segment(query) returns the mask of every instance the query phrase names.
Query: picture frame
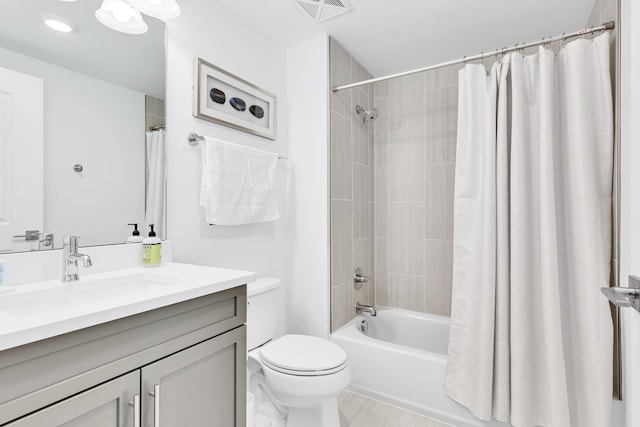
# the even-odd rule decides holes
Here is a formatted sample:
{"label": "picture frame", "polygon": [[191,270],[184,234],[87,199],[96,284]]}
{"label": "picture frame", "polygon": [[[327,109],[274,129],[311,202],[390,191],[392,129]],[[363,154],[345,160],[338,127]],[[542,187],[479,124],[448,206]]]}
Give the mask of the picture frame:
{"label": "picture frame", "polygon": [[212,64],[200,58],[194,58],[194,75],[193,116],[202,119],[210,121],[272,140],[276,140],[276,123],[277,99],[275,95]]}

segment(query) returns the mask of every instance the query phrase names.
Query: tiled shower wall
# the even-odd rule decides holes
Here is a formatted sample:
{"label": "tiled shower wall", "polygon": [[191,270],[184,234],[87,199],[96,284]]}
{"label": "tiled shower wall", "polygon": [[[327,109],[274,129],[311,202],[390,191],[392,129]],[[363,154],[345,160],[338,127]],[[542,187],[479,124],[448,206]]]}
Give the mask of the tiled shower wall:
{"label": "tiled shower wall", "polygon": [[[450,316],[452,270],[453,206],[457,116],[457,73],[460,66],[456,66],[377,83],[374,88],[354,89],[331,95],[331,177],[332,207],[331,215],[332,305],[332,329],[336,329],[354,316],[353,307],[355,300],[365,298],[351,290],[351,278],[355,264],[366,265],[365,271],[374,270],[376,304]],[[331,45],[331,86],[367,78],[365,70],[333,39]],[[374,128],[374,156],[365,157],[362,127],[356,126],[355,103],[366,103],[366,98],[380,113]],[[587,24],[591,26],[617,19],[618,0],[596,0]],[[366,209],[363,195],[373,191],[374,213]],[[366,231],[371,220],[374,228],[373,245]],[[612,61],[615,54],[616,30],[612,34]],[[368,170],[374,174],[373,181],[363,182]],[[366,256],[373,249],[374,261],[366,264]]]}
{"label": "tiled shower wall", "polygon": [[381,112],[375,127],[375,253],[376,304],[448,316],[451,302],[454,176],[455,166],[457,115],[457,67],[437,70],[376,83],[374,105]]}
{"label": "tiled shower wall", "polygon": [[150,96],[151,95],[145,95],[145,130],[148,131],[150,127],[154,126],[165,125],[165,115],[164,100]]}
{"label": "tiled shower wall", "polygon": [[[332,331],[355,317],[354,306],[357,301],[372,304],[374,296],[371,287],[375,285],[375,298],[377,306],[389,306],[445,315],[450,315],[453,238],[453,200],[457,114],[457,68],[447,68],[343,91],[331,95],[331,266],[331,309]],[[330,45],[331,87],[372,77],[339,43],[332,39]],[[355,105],[380,110],[375,125],[365,125],[355,111]],[[359,265],[371,279],[359,292],[353,288],[353,272]]]}
{"label": "tiled shower wall", "polygon": [[[331,94],[330,128],[330,143],[331,245],[331,327],[333,331],[355,317],[355,303],[373,304],[372,288],[375,280],[373,273],[373,208],[374,204],[373,185],[373,124],[365,125],[355,111],[356,104],[368,109],[373,107],[373,87],[370,85]],[[371,75],[338,43],[332,38],[330,44],[331,87],[371,78]],[[353,288],[353,277],[356,267],[361,267],[370,280],[359,291]]]}

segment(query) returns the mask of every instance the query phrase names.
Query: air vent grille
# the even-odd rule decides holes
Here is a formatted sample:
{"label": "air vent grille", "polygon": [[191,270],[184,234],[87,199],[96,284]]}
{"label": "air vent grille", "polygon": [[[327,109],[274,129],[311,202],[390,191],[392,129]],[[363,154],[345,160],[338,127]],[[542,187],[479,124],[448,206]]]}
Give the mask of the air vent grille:
{"label": "air vent grille", "polygon": [[321,22],[338,16],[350,11],[352,8],[350,4],[345,0],[295,0],[298,8],[304,15],[316,22]]}
{"label": "air vent grille", "polygon": [[341,1],[337,0],[325,0],[325,2],[328,6],[329,5],[341,8],[345,8],[345,6]]}
{"label": "air vent grille", "polygon": [[[315,18],[318,14],[318,12],[320,8],[321,7],[316,4],[299,2],[299,4],[304,10],[308,15]],[[310,0],[313,1],[317,1],[315,0]]]}

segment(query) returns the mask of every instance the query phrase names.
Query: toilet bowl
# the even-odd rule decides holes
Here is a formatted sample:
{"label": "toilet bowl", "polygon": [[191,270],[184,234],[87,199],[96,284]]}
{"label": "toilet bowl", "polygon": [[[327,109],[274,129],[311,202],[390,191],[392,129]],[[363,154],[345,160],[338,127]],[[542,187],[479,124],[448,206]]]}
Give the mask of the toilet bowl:
{"label": "toilet bowl", "polygon": [[[277,315],[277,294],[279,280],[271,278],[262,278],[248,284],[247,336],[249,352],[248,357],[252,367],[248,369],[248,378],[252,375],[263,375],[265,391],[277,407],[285,407],[288,413],[286,421],[286,427],[339,427],[337,396],[351,381],[351,372],[344,350],[331,341],[318,337],[303,335],[286,335],[272,340],[266,339],[275,335],[274,323],[265,316]],[[272,332],[263,332],[264,327],[272,327]],[[250,387],[260,382],[249,381]]]}

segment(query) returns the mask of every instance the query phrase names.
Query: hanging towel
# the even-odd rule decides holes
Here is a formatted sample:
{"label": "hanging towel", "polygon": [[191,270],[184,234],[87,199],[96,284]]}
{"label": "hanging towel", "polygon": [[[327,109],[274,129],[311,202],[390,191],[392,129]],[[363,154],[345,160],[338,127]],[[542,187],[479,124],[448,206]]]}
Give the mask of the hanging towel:
{"label": "hanging towel", "polygon": [[204,207],[206,220],[209,224],[222,225],[237,225],[277,220],[279,216],[274,189],[274,181],[277,164],[277,154],[207,137],[202,143],[202,177],[200,199],[200,204]]}

